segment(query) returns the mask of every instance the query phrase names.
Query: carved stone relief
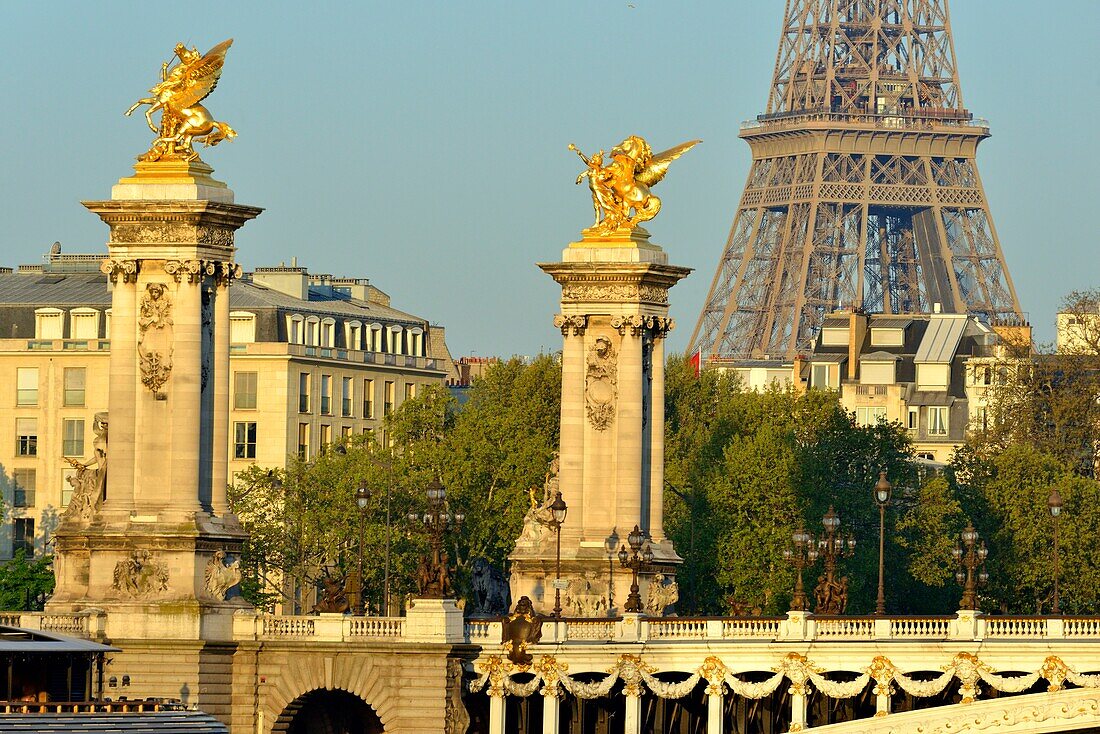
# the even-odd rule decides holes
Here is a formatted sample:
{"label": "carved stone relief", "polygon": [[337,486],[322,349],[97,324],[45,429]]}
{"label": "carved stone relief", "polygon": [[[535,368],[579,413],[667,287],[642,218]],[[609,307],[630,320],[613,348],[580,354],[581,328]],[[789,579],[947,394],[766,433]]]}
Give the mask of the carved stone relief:
{"label": "carved stone relief", "polygon": [[583,617],[599,617],[606,616],[608,611],[607,581],[598,580],[596,572],[588,571],[581,577],[575,577],[568,580],[569,586],[564,595],[563,604],[566,612],[572,616]]}
{"label": "carved stone relief", "polygon": [[464,683],[463,678],[463,667],[461,661],[450,658],[447,662],[447,681],[446,686],[447,692],[444,719],[444,734],[465,734],[471,723],[471,719],[465,705],[463,698]]}
{"label": "carved stone relief", "polygon": [[229,590],[240,582],[242,575],[239,558],[231,563],[226,563],[226,553],[222,550],[217,550],[210,559],[205,568],[205,589],[210,596],[219,601],[224,600]]}
{"label": "carved stone relief", "polygon": [[589,349],[586,360],[586,383],[585,390],[586,410],[590,424],[598,431],[604,431],[611,425],[614,415],[617,387],[617,357],[610,339],[604,336],[599,336]]}
{"label": "carved stone relief", "polygon": [[572,301],[640,301],[661,304],[668,304],[667,288],[661,286],[617,283],[588,283],[568,283],[563,286],[563,300]]}
{"label": "carved stone relief", "polygon": [[156,397],[161,398],[161,389],[168,380],[172,369],[172,338],[173,322],[171,314],[171,301],[164,283],[148,283],[140,303],[138,322],[139,331],[138,348],[139,367],[142,382]]}
{"label": "carved stone relief", "polygon": [[133,551],[128,559],[117,561],[114,571],[113,588],[124,597],[138,599],[150,598],[168,589],[169,572],[167,565],[149,550]]}
{"label": "carved stone relief", "polygon": [[196,225],[183,222],[175,222],[152,224],[140,222],[121,222],[113,225],[111,229],[112,243],[126,244],[196,243],[224,247],[232,247],[234,242],[234,233],[232,229],[207,225]]}
{"label": "carved stone relief", "polygon": [[664,616],[666,608],[670,607],[676,604],[679,598],[678,585],[674,579],[667,580],[663,574],[658,573],[653,578],[648,587],[648,594],[645,606],[646,613],[652,616]]}
{"label": "carved stone relief", "polygon": [[563,336],[568,336],[570,332],[575,336],[580,336],[584,334],[587,326],[587,316],[583,315],[572,315],[568,316],[562,315],[556,315],[554,318],[554,326],[560,329]]}

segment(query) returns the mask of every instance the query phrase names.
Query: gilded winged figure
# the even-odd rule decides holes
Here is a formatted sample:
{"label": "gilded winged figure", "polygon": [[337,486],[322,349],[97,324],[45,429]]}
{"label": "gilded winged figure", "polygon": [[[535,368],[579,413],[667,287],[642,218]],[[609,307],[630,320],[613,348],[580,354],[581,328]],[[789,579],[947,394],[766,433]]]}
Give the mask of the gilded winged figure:
{"label": "gilded winged figure", "polygon": [[568,147],[579,155],[588,168],[577,176],[576,184],[587,177],[592,195],[595,223],[588,231],[601,235],[608,235],[619,229],[630,229],[655,217],[661,207],[661,200],[650,192],[650,188],[663,179],[671,163],[700,142],[696,140],[686,142],[654,155],[646,140],[638,136],[630,136],[610,151],[611,162],[604,165],[604,151],[600,151],[590,157],[586,156],[572,143]]}
{"label": "gilded winged figure", "polygon": [[[226,123],[215,119],[201,103],[216,87],[225,61],[225,55],[234,40],[229,39],[214,47],[203,56],[194,48],[189,49],[182,43],[176,45],[174,53],[178,61],[173,67],[169,61],[162,64],[161,81],[150,89],[151,96],[137,100],[125,113],[129,117],[140,105],[148,105],[145,116],[150,129],[158,136],[149,151],[139,158],[144,161],[173,160],[193,161],[199,157],[193,148],[193,141],[200,138],[208,147],[236,137],[236,131]],[[153,123],[152,114],[158,110],[162,113],[160,127]]]}

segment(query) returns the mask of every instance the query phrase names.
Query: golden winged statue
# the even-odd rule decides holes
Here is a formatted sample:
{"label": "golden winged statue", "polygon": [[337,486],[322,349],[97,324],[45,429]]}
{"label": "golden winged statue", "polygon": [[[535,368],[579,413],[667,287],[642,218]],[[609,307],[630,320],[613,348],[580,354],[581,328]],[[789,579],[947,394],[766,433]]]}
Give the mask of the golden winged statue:
{"label": "golden winged statue", "polygon": [[654,218],[661,208],[661,200],[650,192],[650,187],[663,180],[671,163],[700,142],[696,140],[686,142],[654,155],[646,140],[638,136],[630,136],[610,151],[611,162],[605,166],[603,149],[587,158],[573,143],[567,147],[578,154],[588,168],[577,176],[576,183],[587,177],[592,196],[595,224],[585,231],[604,236],[609,235],[619,229],[632,229],[640,223]]}
{"label": "golden winged statue", "polygon": [[[189,49],[182,43],[176,45],[174,53],[179,63],[163,62],[161,72],[161,81],[150,89],[151,96],[137,100],[125,113],[129,117],[140,105],[148,105],[145,115],[149,127],[157,136],[149,151],[138,158],[143,161],[174,160],[193,161],[199,157],[193,148],[193,141],[199,138],[209,147],[227,139],[232,140],[238,134],[227,123],[215,120],[209,111],[200,103],[216,88],[225,60],[225,55],[234,40],[227,39],[203,55],[194,48]],[[153,123],[152,114],[161,110],[161,122],[159,128]]]}

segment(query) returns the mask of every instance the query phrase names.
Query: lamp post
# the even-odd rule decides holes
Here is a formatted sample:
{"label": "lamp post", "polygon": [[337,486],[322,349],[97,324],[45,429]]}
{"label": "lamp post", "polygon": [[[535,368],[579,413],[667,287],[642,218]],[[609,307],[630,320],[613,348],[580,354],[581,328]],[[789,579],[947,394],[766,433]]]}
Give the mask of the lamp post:
{"label": "lamp post", "polygon": [[884,520],[885,510],[891,498],[892,486],[886,477],[886,471],[882,470],[873,491],[874,501],[878,507],[880,516],[878,580],[878,591],[875,614],[880,615],[885,614],[884,572]]}
{"label": "lamp post", "polygon": [[634,529],[628,534],[627,541],[631,551],[628,553],[626,544],[621,547],[618,554],[620,564],[624,567],[632,570],[632,581],[629,594],[624,608],[624,612],[639,613],[643,610],[639,590],[638,577],[639,571],[648,569],[654,557],[651,548],[639,526],[635,525]]}
{"label": "lamp post", "polygon": [[983,586],[988,582],[988,574],[984,569],[984,562],[988,554],[988,550],[970,521],[967,526],[961,533],[961,544],[957,544],[952,553],[954,558],[960,567],[956,574],[956,581],[965,588],[960,604],[960,610],[977,610],[978,604],[976,588]]}
{"label": "lamp post", "polygon": [[791,602],[791,611],[808,611],[809,605],[804,589],[802,574],[804,569],[814,564],[818,557],[817,545],[813,536],[801,527],[792,534],[792,547],[785,549],[783,555],[796,569],[795,587]]}
{"label": "lamp post", "polygon": [[364,543],[364,529],[366,510],[371,494],[367,486],[360,486],[355,493],[355,499],[359,514],[358,574],[357,579],[357,607],[356,611],[359,616],[365,616],[363,573],[364,569],[363,561]]}
{"label": "lamp post", "polygon": [[1061,614],[1059,588],[1060,566],[1059,525],[1059,518],[1064,504],[1058,488],[1053,488],[1048,498],[1047,505],[1053,520],[1054,564],[1054,584],[1052,604],[1052,614],[1057,615]]}
{"label": "lamp post", "polygon": [[837,560],[842,557],[850,557],[854,552],[856,544],[855,537],[837,532],[842,521],[831,504],[821,520],[826,532],[817,540],[818,552],[824,561],[824,577],[815,589],[816,614],[843,614],[847,601],[847,578],[838,581],[836,577]]}
{"label": "lamp post", "polygon": [[556,533],[556,554],[555,577],[555,603],[553,611],[553,615],[556,619],[561,617],[561,555],[561,529],[566,517],[568,509],[559,489],[555,494],[555,498],[550,507],[552,515],[551,523]]}
{"label": "lamp post", "polygon": [[417,580],[420,596],[426,598],[442,598],[451,591],[446,555],[443,549],[444,536],[450,530],[459,530],[464,522],[464,515],[460,513],[451,514],[448,510],[446,502],[446,491],[438,479],[433,479],[427,488],[428,510],[421,515],[409,512],[408,519],[411,523],[420,523],[428,533],[431,550],[430,557],[421,559]]}

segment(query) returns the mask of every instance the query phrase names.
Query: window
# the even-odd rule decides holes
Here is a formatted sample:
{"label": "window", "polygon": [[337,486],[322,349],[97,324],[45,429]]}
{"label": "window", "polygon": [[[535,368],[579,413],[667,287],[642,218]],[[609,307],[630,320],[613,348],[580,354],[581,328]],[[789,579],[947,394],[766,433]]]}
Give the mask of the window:
{"label": "window", "polygon": [[234,458],[239,460],[244,459],[250,459],[254,460],[256,457],[256,422],[234,422]]}
{"label": "window", "polygon": [[335,320],[331,318],[324,318],[320,324],[320,347],[330,348],[335,346]]}
{"label": "window", "polygon": [[914,431],[918,430],[919,424],[919,409],[910,407],[907,412],[907,430]]}
{"label": "window", "polygon": [[389,332],[389,347],[388,351],[393,354],[398,354],[402,353],[402,327],[397,325],[393,325],[388,328]]}
{"label": "window", "polygon": [[830,364],[812,364],[811,381],[811,387],[819,389],[826,389],[831,387],[829,378],[830,376]]}
{"label": "window", "polygon": [[16,456],[30,456],[32,457],[37,455],[37,418],[16,418],[16,433],[17,441]]}
{"label": "window", "polygon": [[84,457],[84,419],[65,419],[63,422],[63,456],[70,457]]}
{"label": "window", "polygon": [[258,372],[234,372],[234,408],[239,409],[256,409],[257,403]]}
{"label": "window", "polygon": [[974,425],[975,429],[979,429],[983,431],[988,430],[988,411],[986,407],[982,406],[975,409]]}
{"label": "window", "polygon": [[917,363],[916,368],[916,375],[917,389],[921,391],[946,391],[949,385],[950,371],[950,365],[943,363]]}
{"label": "window", "polygon": [[345,333],[346,344],[346,348],[350,350],[362,350],[362,324],[357,321],[345,322],[346,335]]}
{"label": "window", "polygon": [[415,383],[405,383],[404,388],[404,400],[409,400],[415,397],[416,391],[416,387]]}
{"label": "window", "polygon": [[229,317],[230,335],[230,343],[251,343],[255,341],[255,315],[250,312],[235,311],[230,313]]}
{"label": "window", "polygon": [[348,443],[349,443],[352,436],[352,427],[346,425],[341,427],[341,442],[346,445]]}
{"label": "window", "polygon": [[946,436],[948,432],[948,407],[927,407],[928,417],[927,423],[929,435],[940,436]]}
{"label": "window", "polygon": [[38,404],[38,368],[17,368],[17,405],[24,406],[34,406]]}
{"label": "window", "polygon": [[342,377],[342,417],[352,417],[353,413],[353,378],[349,377]]}
{"label": "window", "polygon": [[364,379],[363,404],[363,419],[374,419],[374,379]]}
{"label": "window", "polygon": [[319,319],[316,317],[307,317],[305,321],[305,344],[311,346],[317,346],[319,339]]}
{"label": "window", "polygon": [[849,328],[834,328],[823,328],[821,334],[821,344],[824,346],[847,346],[849,342]]}
{"label": "window", "polygon": [[64,368],[64,392],[63,401],[65,406],[85,406],[85,398],[86,368]]}
{"label": "window", "polygon": [[871,328],[871,346],[885,346],[900,347],[904,345],[904,330],[899,328]]}
{"label": "window", "polygon": [[331,425],[322,424],[320,427],[320,449],[322,454],[327,454],[330,446],[332,442]]}
{"label": "window", "polygon": [[303,318],[299,315],[291,315],[287,317],[287,342],[293,344],[302,344],[304,340]]}
{"label": "window", "polygon": [[931,462],[935,462],[935,454],[931,452],[920,452],[916,454],[916,458]]}
{"label": "window", "polygon": [[408,331],[410,340],[409,349],[409,353],[414,356],[424,356],[424,331],[419,327],[414,327]]}
{"label": "window", "polygon": [[989,365],[981,365],[974,368],[973,375],[973,384],[979,386],[987,386],[991,384],[991,369]]}
{"label": "window", "polygon": [[332,400],[332,375],[322,375],[321,380],[320,413],[324,415],[332,415],[332,410],[331,402]]}
{"label": "window", "polygon": [[110,340],[111,335],[111,323],[112,309],[109,308],[105,310],[104,339]]}
{"label": "window", "polygon": [[298,455],[299,459],[305,460],[309,458],[309,433],[310,425],[307,423],[300,423],[298,429]]}
{"label": "window", "polygon": [[857,408],[857,424],[861,426],[874,426],[882,420],[886,419],[887,412],[885,406],[861,406]]}
{"label": "window", "polygon": [[391,381],[386,381],[384,384],[384,404],[383,415],[386,416],[390,415],[393,411],[394,407],[395,389],[395,383]]}
{"label": "window", "polygon": [[97,310],[88,308],[77,308],[70,311],[71,323],[71,339],[90,340],[98,338],[98,319],[99,313]]}
{"label": "window", "polygon": [[15,518],[13,526],[12,554],[13,556],[18,552],[22,550],[26,557],[33,557],[34,553],[34,519],[30,518]]}
{"label": "window", "polygon": [[299,378],[299,413],[306,413],[310,412],[310,402],[311,382],[309,373],[300,373]]}
{"label": "window", "polygon": [[35,310],[35,319],[36,325],[35,338],[43,340],[63,339],[63,318],[64,312],[59,309],[53,308],[41,308]]}
{"label": "window", "polygon": [[76,470],[72,468],[62,469],[61,488],[61,507],[64,508],[70,503],[73,492],[73,486],[69,480],[76,475]]}
{"label": "window", "polygon": [[378,323],[372,323],[369,328],[367,351],[379,352],[382,351],[382,325]]}
{"label": "window", "polygon": [[17,468],[12,471],[13,487],[13,506],[17,508],[33,507],[35,503],[36,481],[36,470],[28,468]]}

